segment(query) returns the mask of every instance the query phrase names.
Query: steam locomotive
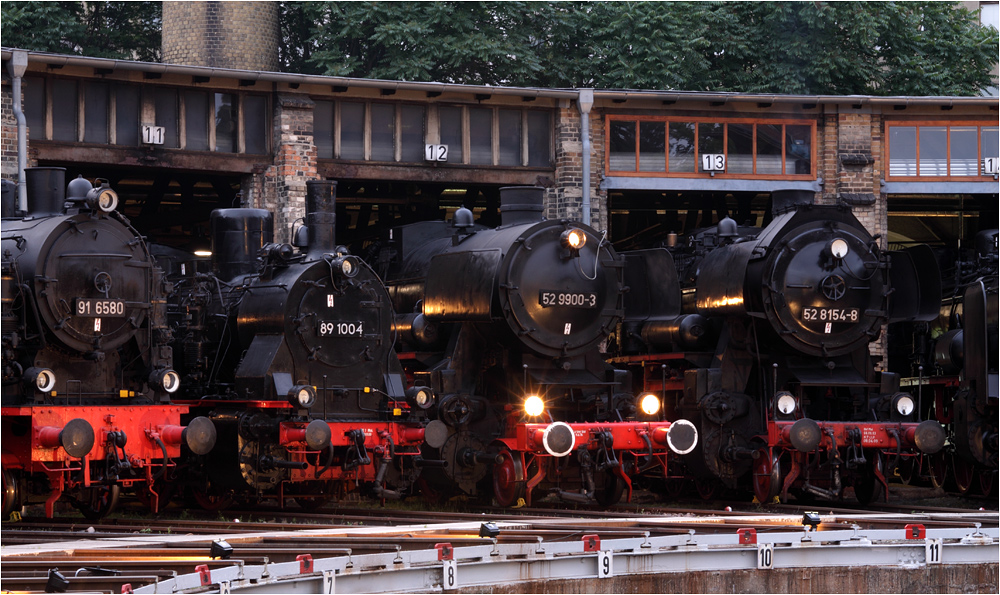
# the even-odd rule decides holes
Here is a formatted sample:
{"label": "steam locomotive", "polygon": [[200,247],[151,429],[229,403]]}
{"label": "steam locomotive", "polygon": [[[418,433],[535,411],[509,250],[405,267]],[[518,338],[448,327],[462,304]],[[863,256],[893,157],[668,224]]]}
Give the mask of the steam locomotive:
{"label": "steam locomotive", "polygon": [[501,189],[501,225],[494,230],[473,224],[471,211],[459,208],[451,222],[423,222],[394,229],[380,262],[397,314],[400,358],[416,384],[432,388],[436,417],[426,428],[426,456],[442,463],[426,469],[423,481],[440,490],[490,496],[501,506],[517,505],[551,493],[568,502],[608,505],[631,493],[633,479],[642,473],[667,477],[669,453],[689,453],[699,441],[696,429],[689,421],[664,419],[658,395],[634,395],[626,372],[606,364],[602,347],[623,316],[623,262],[602,233],[577,222],[542,219],[543,188],[515,187]]}
{"label": "steam locomotive", "polygon": [[[654,288],[636,294],[625,304],[626,314],[616,335],[617,364],[630,368],[645,390],[658,392],[670,406],[667,418],[684,417],[695,422],[701,440],[682,460],[710,495],[714,484],[733,488],[748,478],[759,501],[767,502],[779,495],[839,499],[849,484],[862,503],[888,494],[887,478],[904,459],[942,450],[946,432],[937,421],[920,419],[913,394],[900,390],[899,374],[877,372],[869,348],[885,323],[897,320],[927,320],[936,316],[941,293],[937,262],[926,245],[898,252],[884,252],[846,206],[818,206],[802,194],[778,192],[774,194],[775,218],[764,228],[740,227],[729,217],[716,226],[692,235],[687,244],[633,255]],[[665,289],[679,283],[682,294],[654,302],[648,293],[670,295]]]}
{"label": "steam locomotive", "polygon": [[933,485],[966,494],[972,492],[991,495],[997,481],[998,455],[998,327],[998,256],[997,243],[998,233],[995,229],[978,232],[972,253],[956,262],[954,289],[942,303],[940,316],[929,323],[914,326],[911,375],[903,382],[918,394],[918,405],[923,415],[945,424],[949,431],[948,446],[934,455],[911,461],[900,473],[906,482],[927,477]]}
{"label": "steam locomotive", "polygon": [[118,196],[105,182],[96,188],[80,177],[65,185],[65,170],[58,168],[27,168],[28,212],[16,211],[13,184],[4,184],[2,244],[2,353],[3,517],[29,503],[43,500],[47,516],[53,516],[55,504],[60,498],[74,503],[88,518],[99,518],[115,508],[121,488],[146,486],[175,467],[184,447],[196,453],[209,452],[215,439],[214,426],[204,418],[192,417],[181,423],[189,408],[169,402],[180,386],[180,376],[173,368],[166,300],[171,290],[141,236],[117,210]]}
{"label": "steam locomotive", "polygon": [[389,294],[371,267],[335,242],[335,182],[307,181],[307,215],[292,244],[274,244],[271,212],[259,209],[220,209],[211,215],[213,251],[211,272],[199,272],[196,265],[184,270],[170,299],[169,315],[183,388],[174,399],[190,408],[190,415],[205,416],[218,430],[218,442],[212,451],[192,459],[181,480],[194,487],[195,498],[206,509],[222,508],[234,500],[295,499],[300,506],[311,509],[357,485],[376,498],[396,498],[412,486],[422,461],[419,449],[433,396],[426,388],[408,386],[394,349],[393,312]]}

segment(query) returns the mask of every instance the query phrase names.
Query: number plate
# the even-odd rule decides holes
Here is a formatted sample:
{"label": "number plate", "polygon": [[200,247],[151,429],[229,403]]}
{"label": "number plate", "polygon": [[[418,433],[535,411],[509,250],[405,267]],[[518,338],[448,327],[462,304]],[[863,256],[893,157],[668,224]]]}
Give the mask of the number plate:
{"label": "number plate", "polygon": [[539,304],[543,307],[552,307],[556,306],[586,308],[597,308],[597,298],[596,293],[584,293],[551,291],[540,291]]}
{"label": "number plate", "polygon": [[860,321],[860,313],[858,309],[854,308],[845,309],[837,308],[807,308],[802,309],[801,317],[803,321],[816,322],[839,322],[854,323]]}
{"label": "number plate", "polygon": [[348,322],[320,321],[317,328],[317,332],[319,336],[354,336],[359,337],[363,336],[363,322]]}
{"label": "number plate", "polygon": [[126,305],[123,300],[105,299],[97,299],[77,298],[75,301],[75,315],[82,317],[95,317],[122,318],[126,316]]}

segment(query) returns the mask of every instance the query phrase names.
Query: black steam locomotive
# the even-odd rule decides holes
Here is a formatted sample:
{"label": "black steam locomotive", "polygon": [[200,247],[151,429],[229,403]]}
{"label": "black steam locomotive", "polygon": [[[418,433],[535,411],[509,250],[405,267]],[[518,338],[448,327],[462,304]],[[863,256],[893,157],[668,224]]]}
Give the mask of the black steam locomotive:
{"label": "black steam locomotive", "polygon": [[176,466],[183,443],[196,452],[208,452],[214,439],[214,428],[204,419],[192,419],[188,428],[180,422],[189,409],[169,401],[180,386],[180,376],[173,369],[165,300],[171,289],[150,254],[144,240],[117,209],[118,196],[106,183],[96,188],[81,177],[65,185],[62,168],[28,168],[27,172],[28,212],[16,212],[12,184],[4,185],[2,244],[2,304],[3,378],[2,405],[4,517],[33,501],[44,501],[48,517],[61,497],[72,502],[89,518],[101,517],[114,508],[121,488],[149,484]]}
{"label": "black steam locomotive", "polygon": [[307,215],[292,244],[274,244],[271,213],[260,209],[226,209],[214,211],[211,218],[213,249],[211,272],[199,272],[192,266],[176,279],[177,291],[170,301],[170,319],[184,388],[174,399],[189,406],[193,415],[204,415],[212,421],[219,432],[216,447],[203,457],[193,457],[183,481],[194,484],[196,500],[205,508],[220,508],[234,499],[293,498],[303,507],[311,507],[359,485],[378,498],[394,497],[411,486],[417,474],[427,409],[434,399],[427,389],[408,388],[394,349],[393,310],[387,291],[370,266],[335,243],[335,182],[311,181],[307,183]]}
{"label": "black steam locomotive", "polygon": [[977,233],[972,253],[957,261],[954,271],[954,289],[942,303],[940,316],[929,323],[914,325],[913,338],[912,377],[903,380],[917,395],[922,415],[945,424],[949,431],[948,447],[933,455],[910,461],[901,474],[905,481],[928,478],[934,486],[953,490],[962,494],[975,493],[990,495],[996,487],[998,463],[998,352],[998,270],[997,229]]}
{"label": "black steam locomotive", "polygon": [[547,489],[566,501],[610,505],[631,491],[632,481],[639,472],[666,476],[668,452],[688,453],[698,441],[692,423],[664,419],[658,395],[644,395],[637,401],[625,372],[607,365],[601,348],[622,317],[623,263],[603,234],[581,223],[542,219],[543,188],[501,188],[501,226],[491,230],[473,224],[471,210],[458,209],[452,222],[423,222],[395,229],[381,260],[396,310],[401,359],[417,384],[431,387],[436,396],[435,418],[426,429],[427,458],[441,461],[438,467],[425,470],[425,481],[444,490],[456,486],[467,493],[492,495],[502,507],[532,500],[532,495]]}
{"label": "black steam locomotive", "polygon": [[[796,194],[775,193],[775,218],[764,229],[741,227],[726,217],[717,227],[694,234],[686,245],[634,255],[651,271],[649,293],[662,293],[670,298],[654,302],[638,292],[638,309],[626,304],[626,316],[617,334],[618,362],[631,368],[647,390],[659,391],[671,406],[667,416],[689,418],[698,426],[700,441],[684,462],[710,495],[713,479],[731,488],[748,476],[758,499],[764,503],[793,490],[802,495],[839,499],[846,485],[852,485],[859,500],[867,501],[887,493],[887,478],[904,458],[940,451],[946,433],[937,421],[919,421],[915,396],[899,390],[899,375],[876,371],[869,347],[889,320],[926,320],[936,315],[941,284],[933,254],[925,247],[886,253],[845,206],[816,206]],[[678,282],[682,288],[681,297],[671,299],[666,289]]]}

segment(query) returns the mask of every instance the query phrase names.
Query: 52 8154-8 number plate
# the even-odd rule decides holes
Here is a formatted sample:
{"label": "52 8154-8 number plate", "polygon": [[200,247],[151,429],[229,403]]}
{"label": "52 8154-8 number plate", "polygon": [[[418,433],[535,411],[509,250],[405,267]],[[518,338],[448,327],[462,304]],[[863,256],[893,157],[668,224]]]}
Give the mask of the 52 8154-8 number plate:
{"label": "52 8154-8 number plate", "polygon": [[550,291],[540,290],[539,304],[543,307],[556,307],[554,306],[585,308],[597,308],[597,298],[596,293]]}
{"label": "52 8154-8 number plate", "polygon": [[318,335],[323,337],[332,336],[355,336],[359,337],[363,336],[363,323],[359,321],[352,322],[320,321],[317,328]]}
{"label": "52 8154-8 number plate", "polygon": [[858,322],[860,318],[860,311],[856,308],[850,308],[846,309],[836,308],[811,308],[807,307],[803,308],[801,317],[803,321],[832,322],[844,322],[851,323]]}
{"label": "52 8154-8 number plate", "polygon": [[76,298],[74,311],[76,316],[85,317],[93,317],[122,318],[126,316],[126,305],[124,300],[96,298]]}

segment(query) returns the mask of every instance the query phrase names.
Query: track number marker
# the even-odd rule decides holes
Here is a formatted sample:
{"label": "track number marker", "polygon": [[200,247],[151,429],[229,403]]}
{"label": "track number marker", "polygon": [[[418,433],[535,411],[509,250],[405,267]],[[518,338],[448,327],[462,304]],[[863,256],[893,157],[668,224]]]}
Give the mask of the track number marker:
{"label": "track number marker", "polygon": [[773,565],[773,543],[763,543],[757,545],[757,569],[772,569]]}

